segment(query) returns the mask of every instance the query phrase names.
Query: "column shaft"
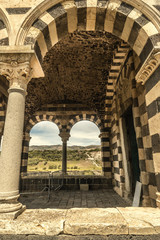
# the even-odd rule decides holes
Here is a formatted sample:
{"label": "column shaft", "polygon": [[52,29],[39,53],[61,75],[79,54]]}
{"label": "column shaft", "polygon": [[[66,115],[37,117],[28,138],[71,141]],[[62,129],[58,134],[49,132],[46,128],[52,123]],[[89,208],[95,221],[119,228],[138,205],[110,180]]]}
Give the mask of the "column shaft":
{"label": "column shaft", "polygon": [[22,89],[14,89],[14,88],[9,90],[9,94],[7,110],[4,131],[2,149],[0,164],[0,199],[2,199],[14,197],[19,194],[19,178],[21,158],[22,143],[23,131],[24,120],[25,98],[25,91]]}
{"label": "column shaft", "polygon": [[62,165],[62,173],[65,174],[67,173],[67,141],[63,141],[63,148],[62,146],[63,150],[62,148],[63,152]]}

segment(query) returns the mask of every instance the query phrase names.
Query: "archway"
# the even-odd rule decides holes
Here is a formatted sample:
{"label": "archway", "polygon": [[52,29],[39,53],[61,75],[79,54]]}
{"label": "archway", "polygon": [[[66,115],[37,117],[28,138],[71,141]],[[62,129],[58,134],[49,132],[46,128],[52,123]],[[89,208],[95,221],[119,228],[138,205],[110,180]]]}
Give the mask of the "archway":
{"label": "archway", "polygon": [[83,120],[74,124],[72,128],[71,129],[70,135],[71,135],[70,139],[68,143],[68,158],[67,156],[68,162],[68,168],[67,166],[68,173],[74,174],[85,175],[101,175],[102,173],[102,167],[101,152],[99,134],[100,136],[100,131],[96,125],[92,122],[84,120]]}
{"label": "archway", "polygon": [[48,121],[44,121],[38,123],[31,129],[30,136],[31,137],[29,150],[28,159],[28,172],[31,171],[54,171],[58,170],[61,171],[61,161],[62,157],[61,148],[61,140],[58,134],[59,134],[59,130],[57,126],[53,123]]}

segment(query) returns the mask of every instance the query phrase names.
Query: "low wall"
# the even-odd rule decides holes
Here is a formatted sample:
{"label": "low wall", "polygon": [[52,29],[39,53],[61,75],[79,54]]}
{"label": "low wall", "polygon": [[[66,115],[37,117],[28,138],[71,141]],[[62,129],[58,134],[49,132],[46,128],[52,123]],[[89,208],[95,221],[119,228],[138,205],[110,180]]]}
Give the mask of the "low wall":
{"label": "low wall", "polygon": [[45,187],[50,187],[50,189],[54,189],[58,187],[61,187],[61,189],[72,190],[79,190],[80,188],[80,184],[88,184],[90,190],[99,189],[105,189],[112,188],[112,183],[110,179],[106,179],[105,177],[101,176],[68,176],[70,175],[64,176],[55,176],[50,173],[35,173],[31,174],[25,174],[27,175],[21,177],[20,186],[20,192],[38,192],[42,191]]}

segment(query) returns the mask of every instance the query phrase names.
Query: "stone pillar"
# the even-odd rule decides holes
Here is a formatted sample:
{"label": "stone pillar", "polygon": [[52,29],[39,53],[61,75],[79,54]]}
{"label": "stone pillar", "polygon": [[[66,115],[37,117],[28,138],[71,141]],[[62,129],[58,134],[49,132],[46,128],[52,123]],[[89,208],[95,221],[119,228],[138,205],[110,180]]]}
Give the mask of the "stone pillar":
{"label": "stone pillar", "polygon": [[[148,186],[148,193],[151,200],[151,204],[155,206],[155,201],[156,199],[156,204],[160,209],[160,160],[159,162],[160,156],[160,90],[159,92],[160,86],[160,48],[157,47],[153,52],[149,58],[142,67],[136,76],[137,85],[141,86],[142,85],[145,89],[145,103],[147,111],[147,125],[145,126],[148,131],[147,136],[143,137],[145,144],[150,152],[149,157],[146,152],[146,165],[148,169],[148,174],[147,178]],[[145,201],[149,199],[146,198]]]}
{"label": "stone pillar", "polygon": [[62,141],[62,174],[65,174],[63,175],[67,174],[67,141],[69,140],[70,134],[68,132],[64,131],[63,131],[58,135],[61,137]]}
{"label": "stone pillar", "polygon": [[24,121],[25,100],[27,85],[28,81],[31,79],[31,75],[30,62],[31,54],[14,54],[7,54],[6,61],[0,62],[0,74],[6,76],[10,83],[7,110],[4,129],[2,148],[1,156],[0,161],[0,213],[11,213],[16,215],[23,210],[22,204],[17,201],[19,194],[19,181],[21,158],[22,144]]}
{"label": "stone pillar", "polygon": [[108,179],[112,179],[112,171],[110,157],[110,145],[109,132],[104,132],[106,131],[102,132],[101,133],[99,136],[101,139],[101,148],[102,164],[102,168],[104,176]]}

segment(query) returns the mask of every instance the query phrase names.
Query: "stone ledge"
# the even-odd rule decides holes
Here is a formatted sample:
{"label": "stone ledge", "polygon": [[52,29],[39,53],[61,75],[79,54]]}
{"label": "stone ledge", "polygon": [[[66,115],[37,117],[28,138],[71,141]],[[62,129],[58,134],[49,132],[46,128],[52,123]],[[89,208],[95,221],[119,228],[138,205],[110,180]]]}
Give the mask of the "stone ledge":
{"label": "stone ledge", "polygon": [[107,236],[97,235],[76,236],[63,235],[53,236],[49,236],[43,235],[45,236],[35,235],[0,235],[0,240],[38,240],[75,240],[158,240],[160,239],[160,235],[147,235],[143,236],[133,235],[111,235]]}
{"label": "stone ledge", "polygon": [[67,212],[65,224],[64,231],[65,234],[78,235],[97,234],[101,235],[120,234],[128,234],[128,228],[127,223],[120,213],[118,211],[116,208],[103,208],[105,209],[94,208],[90,209],[86,208],[82,209],[74,208],[76,209],[71,209]]}
{"label": "stone ledge", "polygon": [[[13,220],[0,220],[0,240],[7,239],[15,239],[9,236],[17,236],[16,239],[20,239],[18,236],[26,236],[22,239],[63,239],[60,235],[64,235],[67,237],[64,239],[75,239],[75,237],[71,237],[76,235],[76,239],[97,239],[96,236],[101,236],[99,239],[105,239],[110,240],[119,239],[123,240],[127,239],[134,239],[138,240],[142,239],[159,240],[160,238],[160,209],[148,208],[139,208],[128,207],[124,208],[72,208],[68,210],[59,209],[29,209],[22,213],[17,219]],[[154,237],[147,238],[150,234]],[[132,238],[126,238],[129,236],[133,236]],[[90,236],[95,235],[92,237]],[[133,237],[137,236],[136,238]]]}

